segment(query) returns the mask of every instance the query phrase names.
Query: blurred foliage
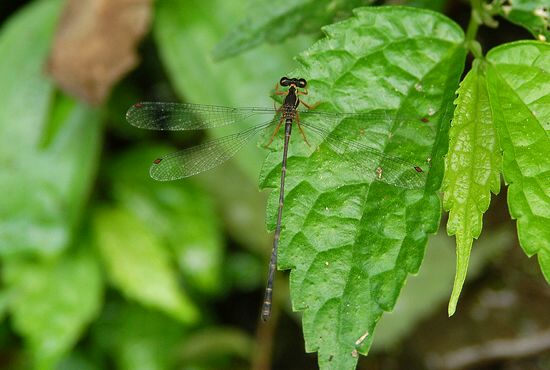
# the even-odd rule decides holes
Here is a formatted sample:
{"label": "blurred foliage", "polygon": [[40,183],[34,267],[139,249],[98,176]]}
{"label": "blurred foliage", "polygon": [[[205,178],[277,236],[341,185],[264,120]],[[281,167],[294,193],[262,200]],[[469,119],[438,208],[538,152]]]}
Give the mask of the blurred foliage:
{"label": "blurred foliage", "polygon": [[103,283],[97,260],[88,245],[84,245],[78,253],[67,253],[51,262],[13,261],[6,266],[3,272],[3,276],[6,286],[9,287],[10,305],[14,329],[24,336],[37,368],[52,368],[67,349],[72,347],[81,335],[86,324],[96,317],[100,307]]}
{"label": "blurred foliage", "polygon": [[550,4],[544,0],[516,0],[512,1],[508,0],[496,0],[493,4],[496,8],[497,13],[508,20],[521,26],[526,28],[535,38],[541,41],[550,41]]}
{"label": "blurred foliage", "polygon": [[[3,197],[0,201],[0,217],[3,221],[0,233],[0,254],[7,257],[22,254],[25,250],[30,254],[57,255],[71,243],[73,230],[78,226],[79,218],[84,209],[86,195],[93,180],[99,146],[100,127],[97,113],[82,105],[54,92],[54,87],[42,74],[43,65],[60,8],[59,2],[47,1],[38,3],[4,25],[0,41],[0,53],[4,56],[0,62],[0,98],[5,104],[0,111],[0,158],[7,167],[0,175],[0,186],[9,197]],[[18,66],[17,73],[12,70],[13,66]]]}
{"label": "blurred foliage", "polygon": [[367,5],[373,2],[372,0],[329,0],[300,0],[289,2],[274,2],[267,0],[252,2],[246,10],[247,14],[238,25],[219,42],[213,50],[213,57],[219,60],[234,56],[244,51],[266,42],[273,43],[278,43],[297,34],[304,33],[319,33],[322,26],[335,22],[338,18],[343,19],[349,17],[352,9]]}
{"label": "blurred foliage", "polygon": [[[0,267],[0,369],[262,369],[270,363],[277,369],[316,369],[317,358],[303,355],[302,334],[308,350],[319,350],[321,368],[351,369],[374,340],[369,359],[361,358],[357,367],[386,369],[465,368],[486,369],[484,363],[504,364],[506,369],[548,369],[550,358],[513,339],[540,338],[550,329],[548,289],[534,263],[517,254],[519,243],[527,255],[537,254],[541,272],[550,280],[549,194],[549,44],[527,41],[500,45],[483,56],[474,36],[495,26],[492,16],[503,16],[490,42],[515,40],[519,31],[508,20],[528,30],[539,41],[548,40],[548,5],[541,1],[494,1],[488,6],[472,0],[473,14],[466,28],[466,46],[477,59],[460,88],[452,129],[449,160],[456,156],[463,167],[489,170],[463,133],[482,136],[481,145],[490,143],[479,122],[495,127],[504,162],[493,161],[491,187],[487,177],[460,179],[465,170],[447,171],[446,206],[454,215],[465,204],[474,211],[450,221],[449,231],[466,238],[467,250],[459,248],[458,279],[469,284],[454,318],[447,320],[444,307],[453,279],[452,241],[441,232],[430,242],[424,259],[427,233],[433,233],[441,216],[437,192],[443,176],[443,156],[448,147],[447,124],[466,53],[460,28],[446,16],[426,10],[400,7],[352,9],[371,1],[303,1],[275,4],[261,0],[247,2],[160,0],[154,3],[152,31],[139,48],[143,60],[137,70],[118,84],[106,105],[93,109],[61,92],[42,71],[63,4],[61,0],[4,1],[0,6],[0,163]],[[138,100],[179,100],[230,106],[271,106],[269,96],[276,81],[289,72],[311,79],[311,101],[322,100],[326,110],[398,109],[411,116],[427,111],[431,117],[429,131],[398,134],[397,145],[383,149],[395,155],[430,157],[431,169],[427,189],[409,192],[366,183],[329,190],[333,183],[315,174],[331,165],[340,182],[355,174],[324,151],[311,153],[297,140],[292,152],[280,267],[294,268],[290,280],[293,309],[304,310],[304,333],[300,332],[300,316],[291,311],[284,274],[278,277],[274,321],[258,326],[258,316],[270,240],[264,224],[273,229],[277,192],[271,191],[265,216],[266,195],[257,191],[258,172],[263,187],[278,187],[280,144],[274,144],[262,168],[263,150],[250,147],[224,167],[185,181],[159,184],[148,177],[147,166],[154,157],[203,140],[203,136],[163,135],[135,130],[123,120],[127,107]],[[387,1],[440,11],[456,20],[468,19],[471,8],[458,1]],[[334,235],[346,235],[346,229],[371,248],[333,249]],[[367,197],[352,221],[337,218],[333,207],[353,213],[349,200],[359,190]],[[495,358],[481,351],[467,362],[455,354],[497,342],[504,346]],[[508,187],[489,205],[490,191],[497,192],[496,178],[501,169]],[[371,278],[351,286],[352,273],[365,265]],[[465,183],[483,188],[485,194],[463,200]],[[511,217],[518,219],[519,242],[504,203],[507,194]],[[426,68],[429,78],[419,86],[413,76]],[[467,274],[469,247],[478,236]],[[330,298],[344,309],[321,305]],[[314,251],[306,237],[327,251]],[[225,128],[206,133],[212,136],[225,135]],[[485,115],[489,103],[491,119],[474,120]],[[409,95],[395,94],[400,85]],[[455,286],[454,304],[461,289]],[[480,237],[482,215],[486,225]],[[461,131],[460,122],[471,125]]]}

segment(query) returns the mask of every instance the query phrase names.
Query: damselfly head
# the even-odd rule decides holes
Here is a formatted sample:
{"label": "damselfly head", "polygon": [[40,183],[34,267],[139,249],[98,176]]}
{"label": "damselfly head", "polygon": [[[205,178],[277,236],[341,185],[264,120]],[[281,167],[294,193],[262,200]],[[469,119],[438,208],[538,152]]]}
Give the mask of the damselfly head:
{"label": "damselfly head", "polygon": [[300,88],[305,88],[307,84],[307,81],[303,78],[294,78],[282,77],[280,80],[280,85],[285,87],[292,86]]}

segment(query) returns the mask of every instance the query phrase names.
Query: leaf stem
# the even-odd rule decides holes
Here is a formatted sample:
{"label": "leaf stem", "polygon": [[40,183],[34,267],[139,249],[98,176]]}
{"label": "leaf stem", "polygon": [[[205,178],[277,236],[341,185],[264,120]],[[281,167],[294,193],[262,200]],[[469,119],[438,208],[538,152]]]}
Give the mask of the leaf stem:
{"label": "leaf stem", "polygon": [[483,22],[482,15],[481,15],[484,10],[481,0],[471,0],[471,4],[472,8],[471,13],[471,17],[467,28],[465,41],[465,45],[468,50],[473,54],[475,58],[479,59],[483,59],[483,55],[481,45],[477,42],[476,37],[479,27]]}

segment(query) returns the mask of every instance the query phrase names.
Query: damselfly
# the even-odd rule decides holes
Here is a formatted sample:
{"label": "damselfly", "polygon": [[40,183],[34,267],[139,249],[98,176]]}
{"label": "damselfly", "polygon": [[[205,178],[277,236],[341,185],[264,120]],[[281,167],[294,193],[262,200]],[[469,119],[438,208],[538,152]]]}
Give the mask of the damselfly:
{"label": "damselfly", "polygon": [[[364,173],[367,181],[381,181],[398,187],[411,189],[424,187],[427,173],[418,165],[397,157],[388,155],[364,143],[339,134],[336,127],[359,123],[363,128],[375,123],[385,122],[389,124],[402,123],[420,124],[427,120],[401,117],[390,111],[376,111],[365,113],[343,113],[318,111],[300,99],[300,95],[307,95],[307,81],[302,78],[293,78],[283,77],[276,86],[275,94],[284,96],[284,103],[278,108],[263,108],[251,107],[239,108],[194,104],[165,103],[161,102],[144,102],[133,105],[128,111],[126,116],[129,123],[140,128],[155,130],[197,130],[223,126],[239,122],[254,116],[262,116],[269,117],[265,122],[235,134],[208,141],[198,145],[154,160],[150,170],[151,177],[163,181],[180,179],[201,173],[223,163],[235,155],[243,145],[267,127],[274,126],[274,131],[267,145],[271,143],[284,122],[284,140],[277,221],[269,267],[267,283],[261,315],[264,321],[270,317],[274,276],[277,262],[277,250],[280,237],[288,150],[292,127],[295,122],[305,142],[310,145],[306,131],[318,137],[322,142],[341,157],[351,161],[359,172]],[[310,110],[304,111],[298,110],[300,103]],[[278,90],[279,84],[287,90],[283,91]]]}

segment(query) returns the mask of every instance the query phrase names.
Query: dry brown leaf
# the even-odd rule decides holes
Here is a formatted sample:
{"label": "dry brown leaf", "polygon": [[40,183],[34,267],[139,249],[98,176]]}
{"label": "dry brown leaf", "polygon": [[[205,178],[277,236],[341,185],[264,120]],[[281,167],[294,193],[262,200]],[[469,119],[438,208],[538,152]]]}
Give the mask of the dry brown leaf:
{"label": "dry brown leaf", "polygon": [[138,60],[136,51],[137,45],[149,28],[152,9],[152,0],[68,0],[58,25],[52,50],[49,57],[46,69],[47,73],[51,75],[65,92],[91,104],[97,105],[102,103],[108,95],[113,85],[119,81],[123,76],[137,64]]}

